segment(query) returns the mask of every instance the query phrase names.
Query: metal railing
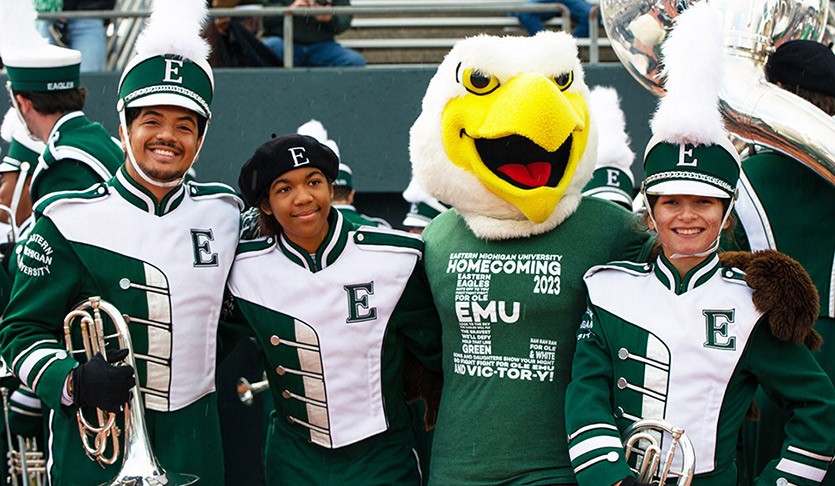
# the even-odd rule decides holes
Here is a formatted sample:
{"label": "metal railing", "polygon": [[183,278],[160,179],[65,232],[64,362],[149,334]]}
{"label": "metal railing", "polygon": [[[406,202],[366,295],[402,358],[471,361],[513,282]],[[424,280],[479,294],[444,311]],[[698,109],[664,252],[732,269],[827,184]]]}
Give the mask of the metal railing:
{"label": "metal railing", "polygon": [[[557,3],[549,4],[529,4],[514,2],[477,5],[470,4],[394,5],[321,7],[311,8],[265,7],[261,9],[210,9],[209,14],[210,18],[227,17],[254,17],[283,16],[284,38],[292,38],[294,16],[330,14],[337,15],[372,15],[376,16],[395,15],[447,14],[470,14],[504,16],[515,12],[558,13],[566,19],[565,28],[570,30],[569,11],[565,5]],[[47,20],[89,18],[112,19],[112,32],[108,39],[108,51],[107,70],[121,70],[130,58],[135,40],[141,30],[142,20],[150,15],[150,11],[146,6],[149,0],[120,0],[115,10],[64,11],[60,12],[40,13],[38,18]],[[591,15],[589,45],[589,63],[598,63],[600,43],[597,15],[599,10],[596,5],[592,10]],[[293,68],[293,43],[284,42],[284,67]]]}

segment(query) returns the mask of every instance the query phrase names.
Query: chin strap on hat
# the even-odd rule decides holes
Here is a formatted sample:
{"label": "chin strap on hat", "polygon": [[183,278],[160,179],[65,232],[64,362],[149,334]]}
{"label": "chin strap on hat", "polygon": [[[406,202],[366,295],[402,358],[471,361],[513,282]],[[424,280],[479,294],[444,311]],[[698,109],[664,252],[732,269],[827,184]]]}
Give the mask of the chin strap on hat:
{"label": "chin strap on hat", "polygon": [[146,174],[140,167],[136,160],[132,150],[125,114],[125,109],[120,99],[119,108],[119,114],[120,124],[125,137],[128,139],[125,145],[128,159],[134,169],[144,181],[157,187],[166,188],[175,187],[183,183],[186,174],[196,161],[202,148],[210,123],[210,119],[206,118],[206,124],[193,159],[186,170],[180,177],[172,181],[162,182],[154,179]]}
{"label": "chin strap on hat", "polygon": [[[733,209],[735,201],[738,197],[738,190],[735,190],[732,198],[731,198],[720,225],[720,229],[714,242],[705,250],[700,252],[689,254],[676,253],[668,256],[669,259],[674,259],[700,257],[704,257],[709,255],[716,251],[719,248],[722,234],[722,230]],[[646,193],[645,182],[642,186],[641,193],[643,197],[648,216],[656,230],[657,231],[658,226],[654,218],[653,211]]]}

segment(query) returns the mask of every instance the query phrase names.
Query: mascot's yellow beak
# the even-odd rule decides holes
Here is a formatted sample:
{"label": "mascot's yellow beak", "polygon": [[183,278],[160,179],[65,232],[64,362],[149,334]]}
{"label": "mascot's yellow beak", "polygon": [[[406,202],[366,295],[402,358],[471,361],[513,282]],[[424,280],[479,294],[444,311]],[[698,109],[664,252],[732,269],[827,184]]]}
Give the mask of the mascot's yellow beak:
{"label": "mascot's yellow beak", "polygon": [[442,116],[443,141],[447,155],[454,164],[473,173],[488,189],[517,208],[529,219],[537,223],[544,222],[554,210],[570,183],[588,142],[589,116],[588,107],[581,93],[568,91],[574,75],[570,72],[556,78],[549,78],[537,73],[520,74],[501,84],[496,78],[473,69],[458,69],[459,81],[468,91],[467,95],[451,99],[444,108]]}

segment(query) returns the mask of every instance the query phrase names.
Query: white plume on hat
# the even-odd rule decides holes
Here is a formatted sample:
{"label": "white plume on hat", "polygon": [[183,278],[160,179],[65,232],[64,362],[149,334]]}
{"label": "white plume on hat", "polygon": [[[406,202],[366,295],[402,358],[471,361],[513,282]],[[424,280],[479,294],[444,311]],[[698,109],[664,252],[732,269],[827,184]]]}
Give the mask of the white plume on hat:
{"label": "white plume on hat", "polygon": [[336,142],[328,138],[328,133],[322,123],[315,119],[312,119],[298,127],[297,134],[310,136],[329,148],[340,158],[340,152]]}
{"label": "white plume on hat", "polygon": [[661,100],[651,123],[653,135],[672,143],[688,143],[696,145],[711,145],[727,137],[719,109],[719,90],[722,78],[723,36],[723,18],[716,8],[704,1],[700,1],[689,7],[675,19],[675,26],[671,34],[662,47],[666,94]]}
{"label": "white plume on hat", "polygon": [[409,203],[415,203],[413,204],[423,203],[440,212],[446,211],[447,207],[436,199],[427,193],[414,178],[412,178],[407,188],[402,193],[404,200]]}
{"label": "white plume on hat", "polygon": [[204,61],[209,57],[210,47],[207,41],[201,37],[201,33],[208,16],[208,10],[205,0],[154,0],[152,12],[135,44],[136,54],[141,57],[163,54],[173,54],[195,61]]}
{"label": "white plume on hat", "polygon": [[47,41],[36,31],[35,22],[37,16],[32,0],[0,0],[0,53],[4,50],[29,49],[42,45],[46,45]]}
{"label": "white plume on hat", "polygon": [[631,166],[635,155],[629,145],[630,140],[625,128],[626,124],[624,114],[621,108],[618,93],[613,87],[597,86],[591,90],[589,102],[590,110],[598,125],[598,150],[596,168],[605,167],[615,167],[625,172],[634,184]]}

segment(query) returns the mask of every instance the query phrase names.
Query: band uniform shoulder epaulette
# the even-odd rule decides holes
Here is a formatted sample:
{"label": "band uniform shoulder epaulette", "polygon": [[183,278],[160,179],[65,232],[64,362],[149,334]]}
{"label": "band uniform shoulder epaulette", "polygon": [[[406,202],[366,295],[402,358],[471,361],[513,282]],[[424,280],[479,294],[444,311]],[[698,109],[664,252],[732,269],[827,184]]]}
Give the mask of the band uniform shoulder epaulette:
{"label": "band uniform shoulder epaulette", "polygon": [[598,265],[593,267],[586,272],[584,278],[588,278],[596,273],[607,270],[624,272],[636,276],[642,276],[649,275],[653,266],[647,263],[641,263],[626,261],[614,261],[602,265]]}
{"label": "band uniform shoulder epaulette", "polygon": [[747,283],[745,280],[745,272],[737,268],[733,267],[724,267],[721,271],[721,276],[725,281],[747,285]]}
{"label": "band uniform shoulder epaulette", "polygon": [[108,186],[104,183],[100,183],[82,191],[62,191],[51,193],[37,201],[34,206],[34,211],[37,217],[46,215],[56,207],[69,203],[90,202],[104,198],[109,194]]}
{"label": "band uniform shoulder epaulette", "polygon": [[193,199],[198,200],[203,199],[224,198],[237,205],[241,212],[244,208],[243,201],[231,187],[222,183],[199,183],[191,181],[186,183],[189,193]]}
{"label": "band uniform shoulder epaulette", "polygon": [[275,244],[275,237],[260,237],[260,238],[249,240],[240,240],[236,250],[236,258],[247,258],[265,253],[271,250]]}
{"label": "band uniform shoulder epaulette", "polygon": [[414,253],[420,258],[423,252],[424,243],[421,237],[407,232],[392,229],[368,227],[359,228],[353,235],[353,239],[357,246],[363,250],[378,251],[388,251]]}

